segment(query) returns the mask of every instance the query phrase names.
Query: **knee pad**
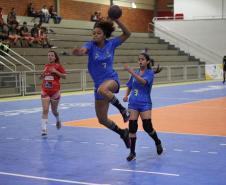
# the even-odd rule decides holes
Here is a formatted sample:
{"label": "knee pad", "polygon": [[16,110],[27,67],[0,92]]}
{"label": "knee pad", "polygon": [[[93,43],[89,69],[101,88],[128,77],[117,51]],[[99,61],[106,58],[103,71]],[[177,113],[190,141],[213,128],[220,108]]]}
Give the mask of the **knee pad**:
{"label": "knee pad", "polygon": [[153,128],[151,119],[145,119],[141,121],[143,122],[143,129],[146,131],[144,132],[151,133],[155,130]]}
{"label": "knee pad", "polygon": [[135,134],[136,133],[138,129],[138,125],[137,120],[129,120],[129,133]]}

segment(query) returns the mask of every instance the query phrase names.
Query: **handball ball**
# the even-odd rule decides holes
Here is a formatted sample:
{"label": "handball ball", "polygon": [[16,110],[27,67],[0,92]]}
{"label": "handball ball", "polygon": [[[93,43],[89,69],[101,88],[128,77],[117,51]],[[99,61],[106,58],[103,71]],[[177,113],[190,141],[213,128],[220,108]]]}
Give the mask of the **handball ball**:
{"label": "handball ball", "polygon": [[113,5],[109,8],[108,12],[108,16],[113,20],[120,18],[122,14],[122,12],[121,8],[117,5]]}

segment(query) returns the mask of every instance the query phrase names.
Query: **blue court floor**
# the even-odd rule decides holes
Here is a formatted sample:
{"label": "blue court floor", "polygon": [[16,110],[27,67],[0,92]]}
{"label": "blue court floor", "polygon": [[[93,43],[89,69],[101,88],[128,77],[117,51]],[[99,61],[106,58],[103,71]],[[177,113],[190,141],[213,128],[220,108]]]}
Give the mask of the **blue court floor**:
{"label": "blue court floor", "polygon": [[[49,113],[48,137],[41,137],[40,132],[41,104],[40,99],[35,97],[31,99],[0,100],[0,185],[65,185],[69,184],[88,185],[226,185],[226,136],[215,136],[162,132],[158,132],[163,144],[164,152],[161,156],[157,155],[153,141],[142,131],[138,131],[137,149],[137,160],[127,163],[126,158],[129,153],[119,136],[107,129],[63,126],[59,131],[55,127],[55,118]],[[198,83],[166,86],[157,86],[153,88],[152,97],[154,110],[162,107],[222,97],[226,97],[226,86],[219,82],[202,82]],[[75,95],[63,95],[61,100],[60,111],[62,121],[82,120],[95,117],[93,93],[84,93]],[[113,107],[111,107],[108,114],[118,114],[117,110]],[[122,90],[117,96],[121,100],[125,91]],[[226,107],[223,111],[226,113]]]}

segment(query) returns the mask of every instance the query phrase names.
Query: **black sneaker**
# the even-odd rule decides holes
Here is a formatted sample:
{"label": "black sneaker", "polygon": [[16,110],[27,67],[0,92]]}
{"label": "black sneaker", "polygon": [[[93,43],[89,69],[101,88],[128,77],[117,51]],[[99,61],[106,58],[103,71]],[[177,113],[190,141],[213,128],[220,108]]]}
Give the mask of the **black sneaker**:
{"label": "black sneaker", "polygon": [[134,153],[130,153],[128,157],[127,156],[127,161],[131,161],[136,160],[136,154]]}
{"label": "black sneaker", "polygon": [[163,151],[163,148],[161,143],[160,143],[156,145],[157,153],[159,155],[161,155]]}
{"label": "black sneaker", "polygon": [[123,118],[124,122],[127,122],[129,120],[130,116],[130,114],[128,110],[125,110],[121,113]]}
{"label": "black sneaker", "polygon": [[61,128],[61,121],[57,121],[56,124],[56,128],[59,129]]}
{"label": "black sneaker", "polygon": [[43,136],[46,136],[47,134],[47,129],[43,129],[41,132],[42,137]]}
{"label": "black sneaker", "polygon": [[130,140],[129,135],[129,131],[127,128],[125,130],[124,128],[124,132],[122,136],[121,134],[121,138],[124,142],[127,148],[130,148]]}

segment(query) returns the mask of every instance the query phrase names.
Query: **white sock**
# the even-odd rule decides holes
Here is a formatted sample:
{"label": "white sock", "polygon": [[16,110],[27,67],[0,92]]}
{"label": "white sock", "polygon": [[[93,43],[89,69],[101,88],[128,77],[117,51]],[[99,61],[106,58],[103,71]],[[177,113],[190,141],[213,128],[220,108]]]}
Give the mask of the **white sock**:
{"label": "white sock", "polygon": [[47,128],[48,119],[42,119],[41,122],[41,126],[42,130],[46,130]]}

